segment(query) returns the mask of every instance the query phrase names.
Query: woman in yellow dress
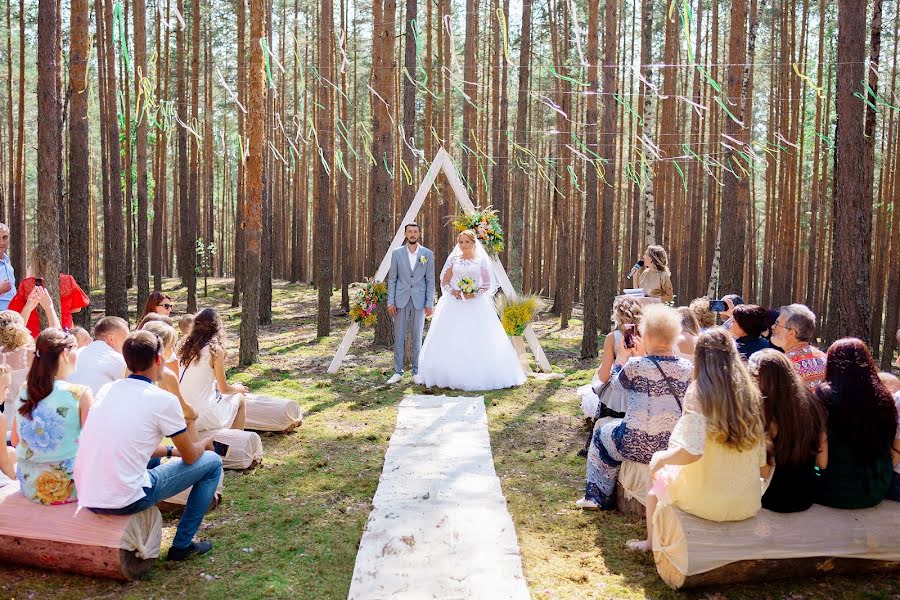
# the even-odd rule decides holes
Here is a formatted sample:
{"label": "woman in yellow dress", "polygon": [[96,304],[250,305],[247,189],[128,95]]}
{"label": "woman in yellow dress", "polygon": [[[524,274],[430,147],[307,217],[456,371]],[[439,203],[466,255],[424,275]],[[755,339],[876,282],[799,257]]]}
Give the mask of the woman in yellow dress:
{"label": "woman in yellow dress", "polygon": [[659,298],[662,303],[671,302],[674,298],[674,293],[670,271],[668,267],[668,256],[666,250],[660,245],[650,245],[644,254],[643,261],[646,267],[639,275],[637,285],[644,290],[646,296]]}
{"label": "woman in yellow dress", "polygon": [[702,333],[696,343],[693,378],[685,396],[684,413],[672,432],[667,450],[655,453],[650,462],[653,485],[647,497],[647,540],[628,542],[629,548],[648,552],[652,546],[654,524],[653,520],[657,506],[673,505],[690,514],[716,522],[744,520],[753,516],[760,510],[763,487],[761,478],[768,475],[761,395],[750,373],[740,358],[732,341],[724,330],[716,329]]}

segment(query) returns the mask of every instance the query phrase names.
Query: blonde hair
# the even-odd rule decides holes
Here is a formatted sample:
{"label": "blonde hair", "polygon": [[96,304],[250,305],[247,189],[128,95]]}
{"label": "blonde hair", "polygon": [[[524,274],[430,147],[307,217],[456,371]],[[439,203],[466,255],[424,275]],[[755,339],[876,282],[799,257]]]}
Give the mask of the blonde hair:
{"label": "blonde hair", "polygon": [[176,330],[171,326],[161,321],[149,321],[141,329],[145,330],[157,336],[163,344],[163,347],[169,347],[174,345],[178,336]]}
{"label": "blonde hair", "polygon": [[700,331],[700,325],[693,311],[688,307],[678,307],[676,309],[681,316],[682,330],[692,334],[693,335],[699,335]]}
{"label": "blonde hair", "polygon": [[33,341],[30,332],[26,329],[24,320],[19,312],[6,310],[0,312],[0,347],[4,350],[11,351],[32,344]]}
{"label": "blonde hair", "polygon": [[878,376],[881,381],[891,394],[894,394],[900,391],[900,378],[899,378],[891,373],[885,372],[879,372]]}
{"label": "blonde hair", "polygon": [[681,317],[676,310],[661,304],[653,304],[644,308],[639,328],[641,336],[645,338],[649,335],[664,343],[674,346],[682,331]]}
{"label": "blonde hair", "polygon": [[460,232],[457,238],[458,240],[461,235],[469,239],[474,243],[478,243],[477,235],[475,231],[470,229],[467,229]]}
{"label": "blonde hair", "polygon": [[33,277],[43,277],[47,269],[50,262],[50,253],[49,249],[46,245],[38,244],[32,251],[30,263]]}
{"label": "blonde hair", "polygon": [[764,439],[762,400],[760,392],[748,369],[742,361],[734,343],[727,332],[721,329],[714,329],[705,332],[699,336],[695,348],[693,379],[687,391],[686,400],[695,402],[706,419],[708,435],[724,446],[740,451],[750,450],[759,445]]}
{"label": "blonde hair", "polygon": [[632,325],[639,326],[643,312],[640,304],[635,298],[628,296],[621,296],[614,301],[613,306],[612,319],[616,326],[616,329],[622,330],[624,325]]}
{"label": "blonde hair", "polygon": [[668,256],[666,251],[661,245],[651,245],[647,248],[646,253],[649,257],[658,271],[670,274],[670,272],[667,266],[668,260]]}
{"label": "blonde hair", "polygon": [[707,329],[715,326],[716,322],[716,318],[715,313],[710,310],[710,302],[709,298],[704,296],[691,301],[689,307],[693,313],[702,329]]}

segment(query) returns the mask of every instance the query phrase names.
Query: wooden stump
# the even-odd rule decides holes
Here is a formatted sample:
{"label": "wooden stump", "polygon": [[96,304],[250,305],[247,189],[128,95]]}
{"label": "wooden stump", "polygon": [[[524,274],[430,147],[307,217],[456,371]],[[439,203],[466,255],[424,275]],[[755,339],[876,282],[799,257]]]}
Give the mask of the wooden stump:
{"label": "wooden stump", "polygon": [[6,562],[122,580],[139,579],[152,567],[160,551],[162,517],[155,507],[133,515],[119,516],[97,515],[86,509],[76,512],[77,504],[45,506],[30,501],[20,494],[18,484],[9,484],[0,489],[0,562]]}

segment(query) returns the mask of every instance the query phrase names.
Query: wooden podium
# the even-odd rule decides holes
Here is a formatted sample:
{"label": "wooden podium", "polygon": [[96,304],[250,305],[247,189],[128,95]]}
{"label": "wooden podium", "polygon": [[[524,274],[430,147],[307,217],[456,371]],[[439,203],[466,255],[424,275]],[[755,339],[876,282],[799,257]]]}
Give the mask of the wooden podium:
{"label": "wooden podium", "polygon": [[622,294],[615,297],[614,301],[627,296],[637,300],[639,304],[643,307],[653,304],[657,304],[661,302],[660,298],[656,297],[643,296],[639,296],[624,294]]}

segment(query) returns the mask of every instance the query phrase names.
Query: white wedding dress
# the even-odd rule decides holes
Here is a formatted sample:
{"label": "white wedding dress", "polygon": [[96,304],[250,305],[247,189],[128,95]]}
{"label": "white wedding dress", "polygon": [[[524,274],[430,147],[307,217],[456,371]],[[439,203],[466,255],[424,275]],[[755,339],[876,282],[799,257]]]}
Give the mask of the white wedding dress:
{"label": "white wedding dress", "polygon": [[[497,315],[492,297],[495,287],[490,263],[484,250],[477,243],[476,259],[464,260],[458,245],[448,259],[441,274],[442,283],[448,269],[453,268],[450,283],[442,286],[443,294],[437,304],[420,356],[418,373],[424,385],[468,391],[481,391],[508,388],[523,384],[526,378],[516,352]],[[458,299],[452,295],[452,290],[459,290],[458,282],[468,276],[478,288],[477,297],[468,299]]]}

